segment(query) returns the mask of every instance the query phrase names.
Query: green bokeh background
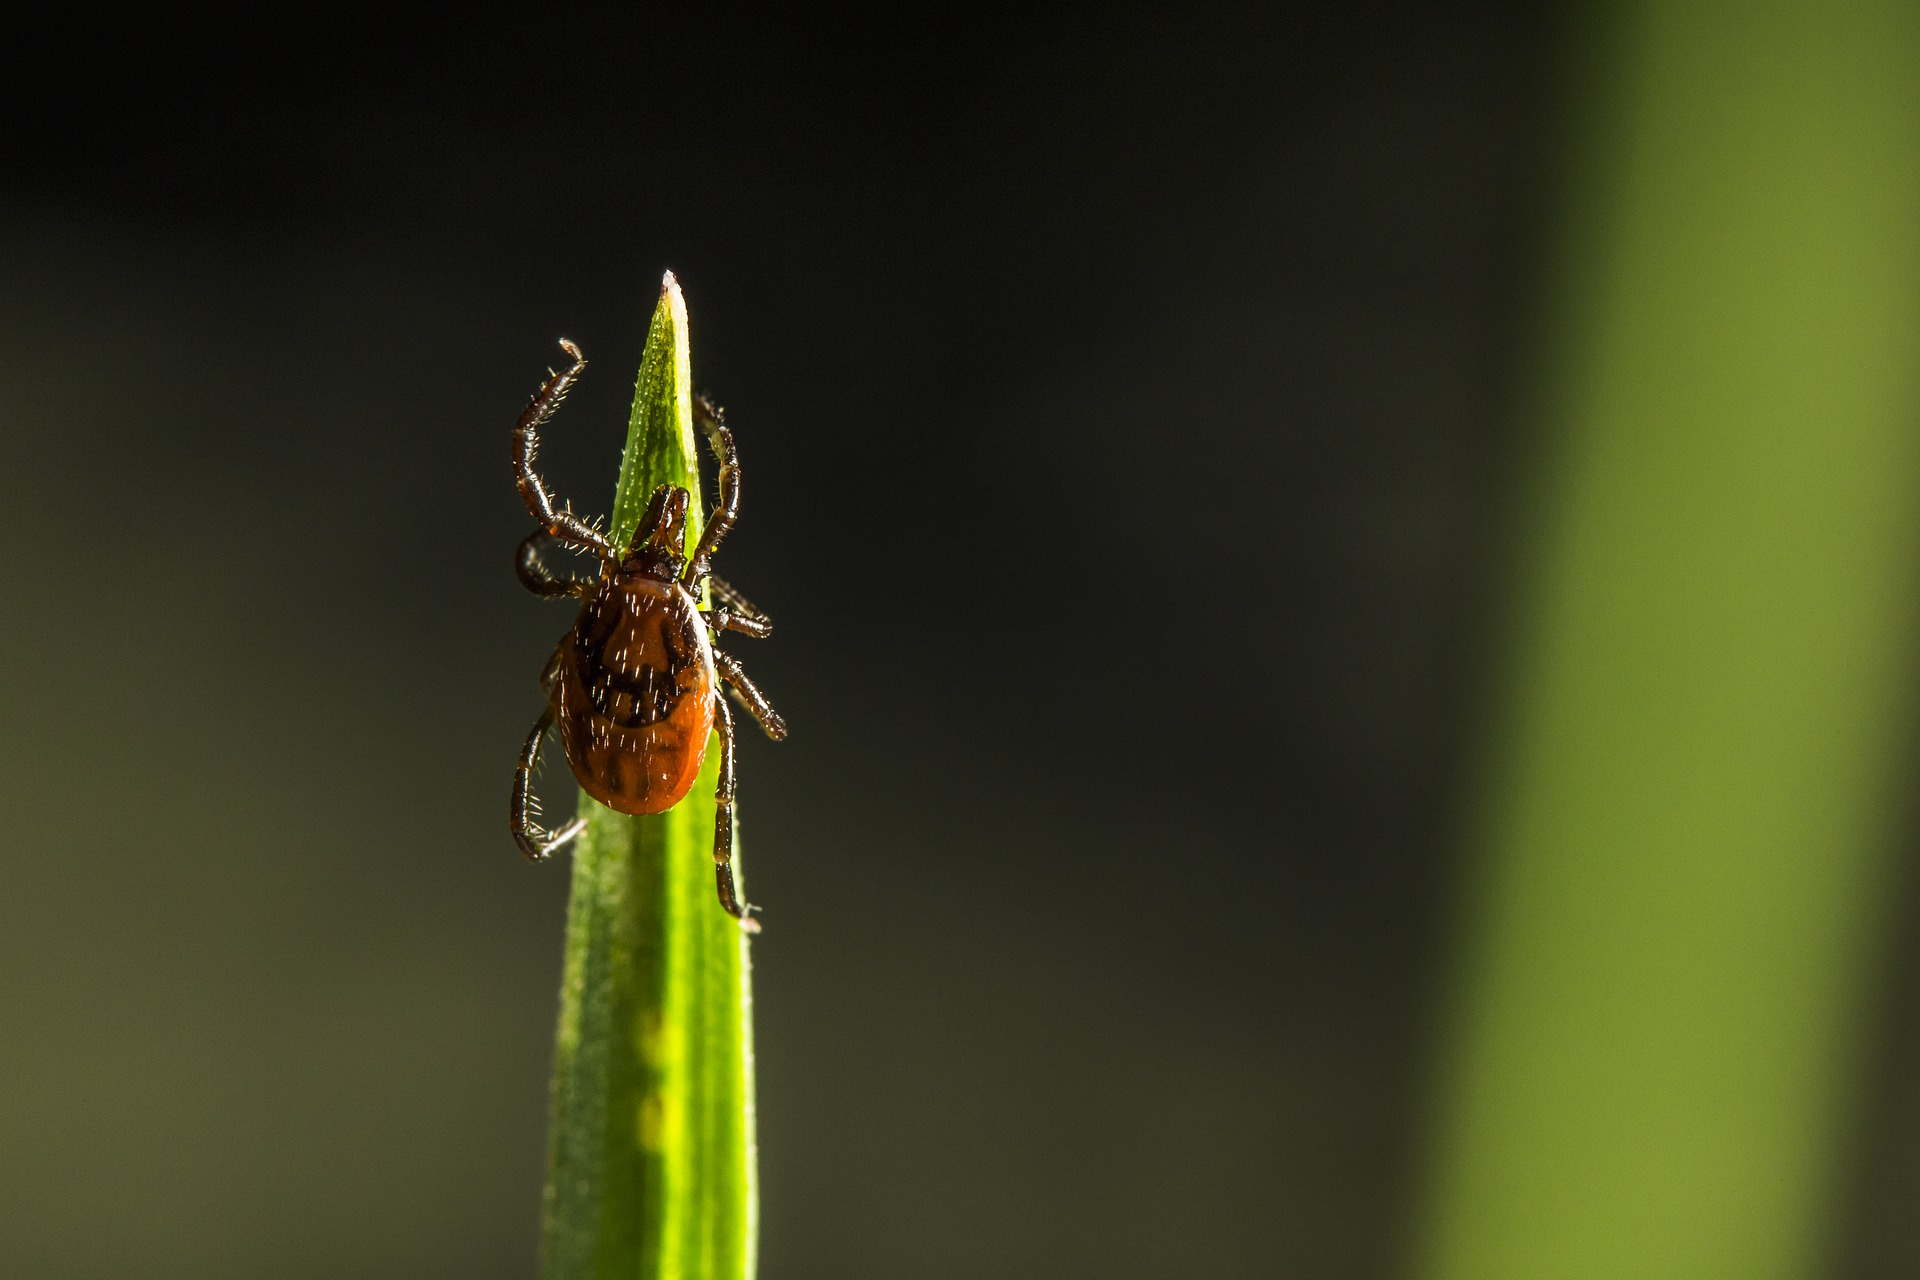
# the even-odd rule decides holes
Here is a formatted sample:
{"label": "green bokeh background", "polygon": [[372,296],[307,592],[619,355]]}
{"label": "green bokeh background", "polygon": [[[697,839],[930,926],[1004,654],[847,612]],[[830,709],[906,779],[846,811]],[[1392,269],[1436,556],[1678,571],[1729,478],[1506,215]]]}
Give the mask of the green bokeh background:
{"label": "green bokeh background", "polygon": [[1629,7],[1604,37],[1574,197],[1562,238],[1553,348],[1538,400],[1557,430],[1546,463],[1504,742],[1486,803],[1486,850],[1470,900],[1469,942],[1422,1274],[1438,1277],[1789,1277],[1815,1274],[1840,1219],[1839,1140],[1860,1068],[1862,993],[1879,951],[1910,704],[1920,437],[1920,15],[1904,3]]}

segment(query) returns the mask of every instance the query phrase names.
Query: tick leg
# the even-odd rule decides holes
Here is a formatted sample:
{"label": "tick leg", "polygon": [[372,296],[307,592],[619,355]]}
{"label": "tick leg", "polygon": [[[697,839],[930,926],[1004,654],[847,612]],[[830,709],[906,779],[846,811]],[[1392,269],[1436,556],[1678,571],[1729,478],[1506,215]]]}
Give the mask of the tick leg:
{"label": "tick leg", "polygon": [[544,711],[528,736],[519,755],[510,800],[510,828],[518,846],[530,861],[538,862],[547,858],[557,849],[577,836],[585,826],[584,819],[577,818],[556,832],[548,833],[533,819],[538,805],[531,791],[532,776],[538,765],[540,751],[544,737],[554,723],[551,707]]}
{"label": "tick leg", "polygon": [[708,580],[713,606],[712,612],[708,616],[709,627],[716,634],[725,631],[737,632],[755,638],[765,638],[771,634],[773,623],[767,616],[729,584],[716,576],[709,575]]}
{"label": "tick leg", "polygon": [[717,608],[703,616],[712,635],[716,636],[724,632],[735,632],[755,638],[766,638],[771,632],[771,622],[763,618],[753,618],[736,615],[723,608]]}
{"label": "tick leg", "polygon": [[737,518],[740,498],[740,475],[730,431],[725,425],[723,411],[704,395],[693,398],[693,418],[706,434],[709,445],[719,464],[718,480],[719,498],[713,511],[709,516],[701,538],[682,575],[681,583],[688,591],[696,591],[702,578],[708,575],[711,558]]}
{"label": "tick leg", "polygon": [[776,741],[783,740],[787,734],[787,727],[783,719],[743,670],[737,659],[715,648],[713,656],[717,672],[728,684],[731,691],[754,717],[768,737]]}
{"label": "tick leg", "polygon": [[772,624],[766,614],[729,583],[715,575],[709,575],[708,582],[715,603],[738,616],[765,622],[770,629]]}
{"label": "tick leg", "polygon": [[734,727],[731,709],[717,692],[714,697],[715,709],[715,727],[720,739],[721,755],[715,807],[716,816],[713,857],[716,868],[716,885],[720,905],[749,932],[758,933],[761,926],[749,914],[755,909],[738,898],[732,872],[732,859],[734,836],[733,810],[736,784],[734,742]]}
{"label": "tick leg", "polygon": [[537,430],[549,420],[587,363],[578,346],[563,338],[560,344],[574,360],[566,371],[551,375],[533,397],[514,428],[512,453],[517,486],[529,510],[542,529],[560,541],[608,560],[614,556],[604,535],[566,509],[558,508],[533,466],[538,444]]}
{"label": "tick leg", "polygon": [[547,529],[538,529],[523,540],[516,551],[515,568],[518,579],[527,590],[544,599],[587,596],[595,586],[592,581],[556,573],[547,566],[541,554],[544,547],[556,538]]}

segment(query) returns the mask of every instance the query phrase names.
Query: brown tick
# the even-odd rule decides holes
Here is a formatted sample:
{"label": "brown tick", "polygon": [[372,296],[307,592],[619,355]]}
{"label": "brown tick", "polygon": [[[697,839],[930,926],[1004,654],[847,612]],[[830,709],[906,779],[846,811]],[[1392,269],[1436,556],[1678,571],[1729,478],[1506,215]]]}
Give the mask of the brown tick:
{"label": "brown tick", "polygon": [[[758,928],[736,895],[731,869],[735,783],[733,718],[721,688],[723,682],[774,741],[786,737],[786,724],[733,658],[712,643],[726,630],[758,638],[771,634],[772,621],[710,570],[710,559],[738,516],[741,474],[720,408],[697,396],[692,411],[719,463],[718,502],[691,557],[683,555],[689,491],[665,484],[655,490],[628,546],[617,550],[599,530],[556,504],[533,467],[538,434],[587,364],[578,346],[561,340],[573,363],[541,385],[513,431],[513,462],[518,490],[540,527],[519,545],[515,570],[522,585],[544,599],[579,598],[582,611],[550,658],[540,679],[549,702],[520,751],[511,794],[510,825],[515,841],[530,860],[541,861],[582,831],[584,818],[549,833],[535,823],[531,781],[547,731],[557,724],[569,766],[580,785],[596,801],[625,814],[666,812],[690,791],[703,762],[711,732],[718,730],[720,757],[713,854],[720,905],[750,929]],[[600,562],[596,579],[559,576],[543,562],[542,549],[551,541],[590,555]],[[696,603],[704,582],[713,603],[704,613]]]}

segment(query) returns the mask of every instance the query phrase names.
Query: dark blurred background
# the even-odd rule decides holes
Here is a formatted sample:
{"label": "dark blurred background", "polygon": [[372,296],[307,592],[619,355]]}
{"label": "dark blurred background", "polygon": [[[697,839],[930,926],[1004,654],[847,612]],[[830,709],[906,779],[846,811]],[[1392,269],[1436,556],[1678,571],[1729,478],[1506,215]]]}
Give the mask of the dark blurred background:
{"label": "dark blurred background", "polygon": [[[0,795],[6,806],[0,921],[0,1273],[25,1277],[520,1277],[532,1273],[566,872],[521,861],[503,822],[513,753],[539,708],[538,667],[570,616],[515,587],[509,554],[529,525],[508,473],[508,427],[568,335],[595,361],[542,454],[547,476],[583,510],[606,510],[643,330],[666,267],[688,291],[696,381],[728,405],[747,471],[745,509],[722,570],[779,621],[771,642],[730,641],[795,727],[787,745],[744,745],[742,823],[767,932],[756,947],[765,1277],[1391,1277],[1403,1265],[1461,814],[1497,660],[1516,488],[1532,443],[1515,410],[1566,124],[1567,15],[1548,5],[1094,8],[972,5],[962,14],[634,9],[621,15],[333,5],[293,16],[211,4],[47,15],[13,38],[0,202],[0,436],[15,537],[0,583]],[[1840,1274],[1915,1275],[1915,983],[1887,981]]]}

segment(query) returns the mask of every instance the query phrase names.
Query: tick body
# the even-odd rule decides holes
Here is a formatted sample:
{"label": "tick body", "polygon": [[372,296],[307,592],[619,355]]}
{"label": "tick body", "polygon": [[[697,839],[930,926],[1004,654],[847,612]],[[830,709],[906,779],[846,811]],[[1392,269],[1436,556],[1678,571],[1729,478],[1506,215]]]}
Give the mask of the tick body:
{"label": "tick body", "polygon": [[591,797],[628,815],[666,812],[689,792],[701,766],[714,722],[715,668],[705,626],[691,596],[676,583],[613,574],[600,582],[559,651],[559,669],[551,700],[562,743],[575,776]]}
{"label": "tick body", "polygon": [[[528,859],[543,860],[584,829],[582,818],[550,833],[537,824],[531,782],[545,737],[556,724],[571,771],[588,796],[626,814],[661,814],[683,799],[694,785],[715,732],[721,754],[713,851],[719,904],[750,930],[758,929],[736,894],[731,871],[735,783],[733,722],[724,687],[776,741],[785,737],[785,723],[733,658],[716,647],[713,640],[728,630],[759,639],[771,633],[771,621],[710,569],[711,557],[738,516],[740,476],[731,435],[717,407],[697,397],[693,412],[719,462],[719,500],[692,555],[684,553],[688,490],[670,485],[656,489],[628,545],[616,548],[596,528],[555,504],[533,466],[538,434],[587,363],[577,346],[561,341],[574,363],[539,388],[512,436],[516,484],[539,527],[520,545],[515,565],[521,583],[538,596],[581,600],[579,616],[551,655],[541,679],[549,703],[522,746],[510,797],[510,830]],[[556,542],[599,560],[598,576],[584,580],[554,573],[542,558],[545,547]],[[714,604],[704,612],[697,603],[703,586]]]}

